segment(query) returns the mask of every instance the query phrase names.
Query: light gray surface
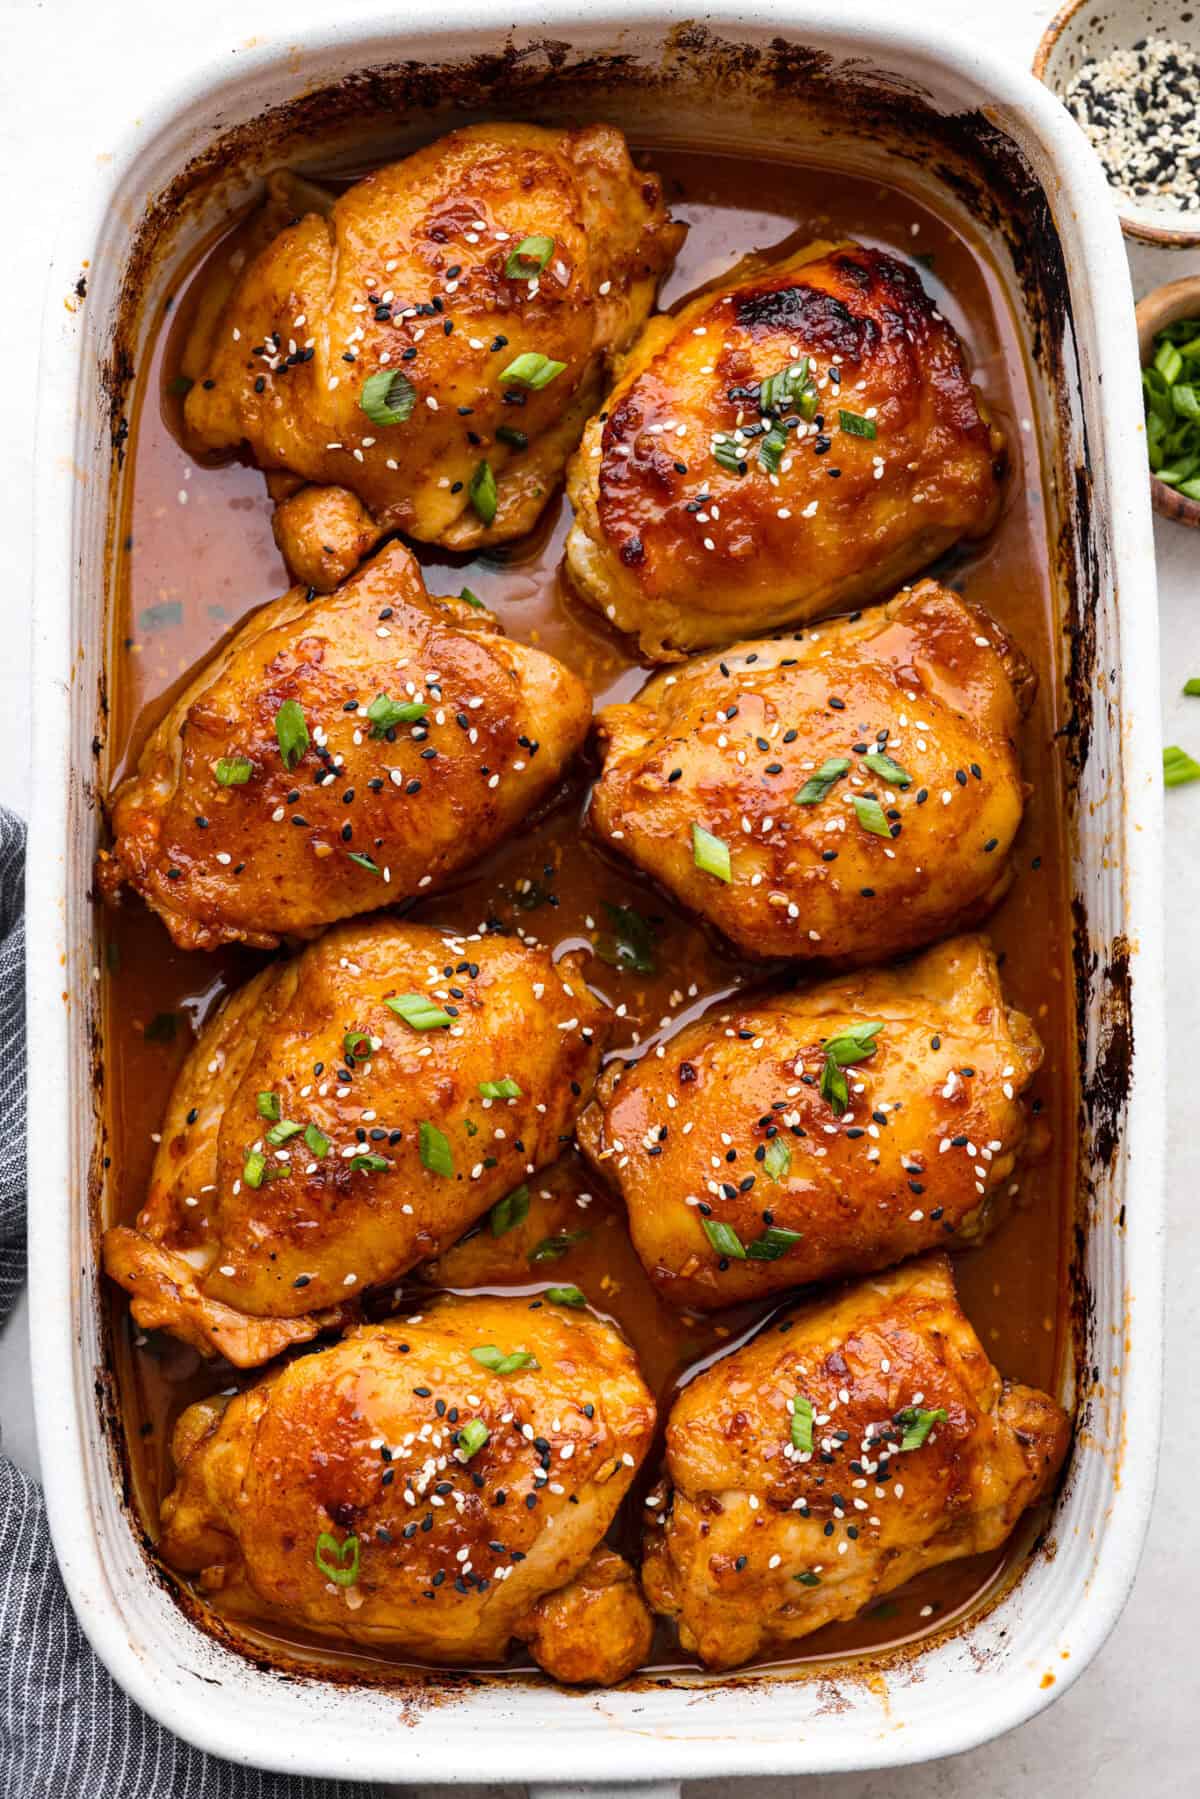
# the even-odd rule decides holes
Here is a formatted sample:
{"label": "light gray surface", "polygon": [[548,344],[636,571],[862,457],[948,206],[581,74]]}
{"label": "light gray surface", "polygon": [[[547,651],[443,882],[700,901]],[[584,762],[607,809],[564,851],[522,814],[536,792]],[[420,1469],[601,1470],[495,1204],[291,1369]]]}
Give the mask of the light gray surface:
{"label": "light gray surface", "polygon": [[[1015,1799],[1034,1783],[1056,1794],[1122,1799],[1152,1782],[1160,1799],[1200,1793],[1194,1620],[1200,1610],[1200,1530],[1195,1499],[1200,1463],[1195,1380],[1188,1348],[1200,1324],[1200,1221],[1193,1196],[1200,1188],[1192,1049],[1194,996],[1200,993],[1200,937],[1194,918],[1200,873],[1200,784],[1168,795],[1166,937],[1170,1045],[1168,1175],[1168,1319],[1164,1449],[1154,1520],[1138,1583],[1121,1623],[1086,1677],[1056,1706],[1004,1740],[957,1759],[901,1772],[822,1780],[821,1799]],[[0,171],[9,200],[4,280],[0,282],[0,341],[5,347],[0,454],[0,522],[6,614],[0,648],[0,801],[24,811],[27,791],[30,544],[33,421],[37,384],[36,350],[45,271],[57,224],[56,196],[88,177],[124,133],[137,128],[138,101],[179,81],[197,61],[287,35],[286,17],[260,0],[209,0],[193,9],[122,0],[100,9],[92,0],[0,0]],[[1200,754],[1200,701],[1181,698],[1182,679],[1200,670],[1200,535],[1158,521],[1156,534],[1163,641],[1164,736]],[[36,1467],[29,1394],[26,1317],[23,1303],[0,1341],[0,1418],[6,1450],[27,1468]],[[972,20],[999,48],[1027,64],[1051,7],[1040,0],[1013,0]],[[1137,291],[1200,268],[1200,253],[1133,252]],[[961,27],[967,14],[957,0],[923,0],[923,21]],[[800,1793],[804,1781],[755,1782],[764,1799]],[[712,1790],[741,1798],[746,1783],[718,1782]],[[39,1199],[35,1158],[30,1206]]]}

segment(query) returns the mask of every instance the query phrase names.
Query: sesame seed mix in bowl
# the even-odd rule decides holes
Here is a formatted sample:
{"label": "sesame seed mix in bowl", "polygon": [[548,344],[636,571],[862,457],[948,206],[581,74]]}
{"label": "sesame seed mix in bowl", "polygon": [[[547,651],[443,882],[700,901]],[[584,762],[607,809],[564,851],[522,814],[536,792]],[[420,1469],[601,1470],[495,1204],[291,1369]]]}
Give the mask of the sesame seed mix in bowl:
{"label": "sesame seed mix in bowl", "polygon": [[1159,38],[1147,38],[1082,66],[1065,92],[1066,104],[1098,153],[1112,186],[1129,199],[1168,210],[1200,211],[1200,113],[1196,99],[1200,78],[1200,53],[1187,44]]}

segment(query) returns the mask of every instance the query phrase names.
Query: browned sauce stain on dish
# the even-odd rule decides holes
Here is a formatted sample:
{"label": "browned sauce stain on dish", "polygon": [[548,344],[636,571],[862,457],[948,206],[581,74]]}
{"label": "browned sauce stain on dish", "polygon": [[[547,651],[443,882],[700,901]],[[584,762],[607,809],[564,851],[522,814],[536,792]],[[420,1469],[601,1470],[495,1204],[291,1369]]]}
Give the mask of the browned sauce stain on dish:
{"label": "browned sauce stain on dish", "polygon": [[[1032,1097],[1054,1141],[1050,1158],[1022,1174],[1018,1196],[986,1245],[955,1260],[964,1307],[1003,1374],[1056,1391],[1065,1355],[1067,1265],[1076,1175],[1075,1043],[1061,706],[1042,488],[1028,379],[1000,281],[981,250],[916,196],[862,177],[770,159],[658,147],[647,151],[691,233],[663,296],[669,306],[755,249],[769,249],[791,236],[851,236],[920,260],[923,279],[966,342],[975,377],[1011,448],[1004,514],[987,542],[950,554],[938,574],[993,612],[1032,658],[1043,679],[1023,743],[1030,802],[1015,852],[1016,882],[990,924],[1011,1001],[1033,1016],[1047,1051]],[[193,265],[157,323],[152,352],[130,388],[131,364],[109,390],[122,453],[131,457],[118,540],[109,768],[115,783],[190,668],[253,608],[286,588],[261,474],[237,462],[202,467],[181,450],[175,373],[195,290]],[[408,915],[429,922],[517,921],[560,949],[590,941],[605,924],[604,903],[631,905],[657,922],[659,972],[650,978],[591,963],[593,985],[627,1014],[617,1054],[638,1050],[753,974],[629,870],[578,838],[579,816],[593,770],[583,765],[540,818],[447,894],[420,903]],[[103,919],[112,1213],[131,1220],[142,1200],[169,1086],[198,1027],[265,958],[239,949],[204,956],[180,951],[138,904]],[[560,500],[533,539],[476,559],[419,551],[431,590],[455,594],[465,584],[498,613],[508,632],[558,655],[590,683],[597,705],[634,692],[645,674],[628,647],[565,591],[558,571],[567,518]],[[548,1279],[577,1282],[627,1333],[665,1412],[677,1384],[777,1308],[761,1304],[698,1321],[672,1314],[654,1295],[620,1223],[609,1218],[552,1266]],[[130,1325],[124,1297],[108,1289],[118,1390],[129,1439],[132,1497],[150,1538],[169,1475],[169,1428],[181,1409],[198,1396],[254,1378],[209,1365],[164,1335],[143,1340]],[[966,1615],[1031,1548],[1039,1519],[1030,1519],[1004,1551],[932,1570],[853,1621],[812,1636],[801,1665],[907,1644]],[[297,1632],[283,1636],[237,1621],[234,1636],[262,1657],[374,1678],[395,1676],[405,1663],[385,1653],[333,1648]],[[649,1672],[660,1677],[691,1665],[664,1631]],[[646,1476],[617,1526],[623,1545],[635,1549]],[[208,251],[217,260],[236,247],[236,228]],[[580,1165],[583,1191],[596,1184]]]}

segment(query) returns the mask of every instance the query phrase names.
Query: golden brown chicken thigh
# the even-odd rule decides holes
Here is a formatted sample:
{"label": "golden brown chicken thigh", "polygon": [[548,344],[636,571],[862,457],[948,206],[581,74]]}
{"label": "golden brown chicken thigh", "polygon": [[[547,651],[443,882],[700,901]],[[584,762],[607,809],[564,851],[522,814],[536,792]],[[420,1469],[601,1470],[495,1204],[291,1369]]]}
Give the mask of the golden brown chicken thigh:
{"label": "golden brown chicken thigh", "polygon": [[295,1360],[234,1398],[205,1400],[183,1413],[173,1441],[178,1483],[163,1504],[162,1554],[171,1566],[197,1574],[201,1590],[221,1589],[223,1610],[235,1616],[287,1622],[352,1643],[389,1646],[434,1665],[501,1660],[514,1637],[528,1640],[538,1660],[560,1680],[616,1683],[644,1659],[651,1635],[648,1614],[623,1562],[602,1546],[604,1534],[648,1447],[656,1410],[628,1348],[612,1328],[583,1314],[520,1299],[440,1298],[419,1317],[358,1329],[334,1347]]}
{"label": "golden brown chicken thigh", "polygon": [[231,451],[246,443],[259,466],[338,490],[345,540],[321,567],[322,524],[293,507],[279,539],[297,576],[334,582],[352,567],[356,529],[373,525],[460,550],[517,537],[534,525],[601,394],[607,358],[630,340],[647,315],[684,234],[665,214],[658,178],[633,168],[622,133],[604,124],[569,132],[514,123],[466,127],[359,181],[326,209],[304,211],[251,259],[222,307],[205,308],[183,365],[194,382],[184,414],[191,442],[202,451]]}
{"label": "golden brown chicken thigh", "polygon": [[829,1622],[851,1617],[925,1568],[999,1547],[1026,1508],[1047,1493],[1066,1453],[1070,1425],[1061,1407],[1047,1394],[1000,1378],[959,1306],[947,1259],[935,1254],[800,1309],[689,1383],[676,1403],[667,1428],[668,1483],[650,1497],[643,1580],[653,1608],[678,1622],[681,1643],[713,1668],[729,1668],[788,1647]]}
{"label": "golden brown chicken thigh", "polygon": [[570,466],[568,490],[577,517],[568,541],[567,564],[577,591],[658,660],[807,618],[885,593],[962,537],[986,533],[998,511],[1000,437],[986,423],[965,369],[961,345],[906,263],[855,244],[817,244],[777,264],[758,267],[647,326]]}
{"label": "golden brown chicken thigh", "polygon": [[559,1154],[596,1075],[607,1026],[605,1010],[588,992],[573,962],[499,936],[469,936],[383,920],[334,928],[297,958],[274,964],[236,992],[204,1030],[179,1074],[166,1114],[145,1207],[133,1227],[112,1228],[104,1236],[105,1267],[133,1296],[133,1316],[144,1328],[165,1328],[209,1356],[218,1352],[239,1366],[253,1366],[352,1312],[358,1296],[450,1246],[473,1220]]}
{"label": "golden brown chicken thigh", "polygon": [[724,1000],[669,1041],[662,1055],[607,1067],[576,1130],[580,1145],[627,1202],[632,1238],[648,1273],[671,1304],[709,1310],[804,1283],[881,1268],[947,1240],[976,1241],[988,1226],[992,1201],[1008,1180],[1025,1139],[1026,1119],[1020,1096],[1041,1063],[1041,1047],[1029,1019],[1005,1005],[994,955],[981,938],[957,938],[894,970],[871,970],[789,993]]}
{"label": "golden brown chicken thigh", "polygon": [[1007,855],[1021,819],[1024,794],[1015,739],[1035,686],[1031,670],[994,621],[930,581],[878,608],[807,631],[744,643],[654,677],[634,703],[609,707],[596,720],[606,757],[589,809],[592,828],[750,956],[881,962],[979,919],[1003,894],[1011,876]]}
{"label": "golden brown chicken thigh", "polygon": [[316,600],[297,588],[255,613],[198,673],[150,735],[135,773],[119,786],[111,803],[114,849],[100,861],[99,883],[110,898],[128,881],[159,914],[181,948],[210,948],[232,940],[273,948],[285,934],[310,934],[315,927],[432,889],[501,840],[554,785],[589,728],[590,697],[583,683],[549,655],[502,636],[491,615],[464,602],[428,597],[410,552],[393,542],[331,598]]}

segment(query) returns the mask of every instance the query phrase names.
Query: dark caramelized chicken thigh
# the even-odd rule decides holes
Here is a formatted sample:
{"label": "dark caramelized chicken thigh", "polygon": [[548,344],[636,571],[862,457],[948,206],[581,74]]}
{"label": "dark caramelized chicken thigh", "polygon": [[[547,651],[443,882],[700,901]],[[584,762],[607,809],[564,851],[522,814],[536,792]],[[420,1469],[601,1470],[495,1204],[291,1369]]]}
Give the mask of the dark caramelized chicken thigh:
{"label": "dark caramelized chicken thigh", "polygon": [[625,361],[603,411],[590,422],[568,476],[576,519],[568,543],[568,569],[579,592],[657,660],[808,618],[888,592],[960,538],[986,533],[998,511],[1000,437],[987,423],[965,369],[961,344],[909,266],[876,249],[818,243],[778,263],[750,267],[672,315],[653,319]]}
{"label": "dark caramelized chicken thigh", "polygon": [[231,451],[246,443],[260,467],[343,492],[329,556],[321,520],[290,504],[279,540],[297,577],[332,584],[352,567],[359,531],[401,529],[419,540],[462,550],[519,536],[535,524],[601,395],[608,357],[628,343],[646,317],[684,234],[665,214],[658,178],[634,169],[621,133],[603,124],[569,132],[516,123],[469,126],[365,177],[329,206],[294,219],[251,259],[222,306],[204,308],[184,368],[194,381],[184,413],[191,442],[201,450]]}
{"label": "dark caramelized chicken thigh", "polygon": [[142,895],[183,948],[211,948],[229,940],[273,948],[282,938],[433,889],[499,842],[554,785],[589,728],[590,696],[581,681],[547,654],[502,636],[491,615],[460,601],[430,598],[410,552],[393,542],[333,596],[314,601],[298,588],[256,612],[196,675],[150,735],[134,774],[117,788],[111,806],[114,846],[100,861],[100,885],[111,898],[125,881]]}
{"label": "dark caramelized chicken thigh", "polygon": [[810,630],[741,644],[656,676],[633,703],[606,708],[596,720],[606,757],[589,813],[595,831],[749,955],[859,962],[885,960],[980,919],[1004,892],[1011,876],[1007,855],[1021,819],[1024,795],[1015,736],[1036,684],[1027,664],[993,620],[930,581],[878,608]]}
{"label": "dark caramelized chicken thigh", "polygon": [[708,1310],[818,1280],[874,1270],[946,1241],[976,1241],[988,1223],[992,1201],[1008,1181],[1027,1132],[1020,1096],[1041,1063],[1041,1047],[1029,1019],[1005,1005],[994,956],[981,938],[958,938],[895,970],[872,970],[775,996],[740,996],[720,1003],[669,1041],[663,1055],[608,1066],[578,1127],[580,1145],[627,1202],[632,1238],[648,1273],[672,1304]]}
{"label": "dark caramelized chicken thigh", "polygon": [[959,1306],[947,1259],[935,1254],[805,1306],[699,1376],[682,1391],[667,1428],[668,1482],[650,1497],[643,1580],[652,1607],[677,1621],[681,1643],[713,1668],[730,1668],[767,1654],[779,1654],[828,1622],[850,1618],[927,1567],[998,1548],[1025,1509],[1047,1493],[1066,1453],[1070,1425],[1061,1407],[1044,1392],[1001,1379]]}
{"label": "dark caramelized chicken thigh", "polygon": [[205,1028],[179,1074],[163,1124],[146,1204],[134,1227],[113,1227],[103,1239],[106,1270],[133,1295],[133,1317],[145,1328],[165,1328],[207,1355],[219,1353],[238,1366],[254,1366],[353,1312],[358,1295],[446,1249],[495,1202],[557,1157],[597,1074],[608,1019],[572,963],[500,936],[469,936],[384,920],[335,928],[296,958],[272,965],[233,995]]}
{"label": "dark caramelized chicken thigh", "polygon": [[163,1504],[162,1554],[171,1566],[197,1574],[201,1590],[221,1590],[223,1611],[242,1617],[289,1623],[347,1643],[388,1646],[433,1665],[501,1660],[514,1638],[528,1641],[538,1661],[560,1680],[614,1684],[644,1661],[650,1642],[650,1617],[624,1563],[602,1544],[605,1533],[650,1443],[656,1409],[627,1346],[612,1328],[583,1314],[520,1299],[440,1298],[419,1317],[355,1330],[336,1346],[294,1360],[235,1397],[203,1400],[182,1414],[173,1440],[178,1483]]}

